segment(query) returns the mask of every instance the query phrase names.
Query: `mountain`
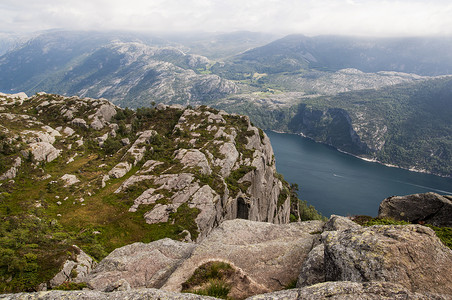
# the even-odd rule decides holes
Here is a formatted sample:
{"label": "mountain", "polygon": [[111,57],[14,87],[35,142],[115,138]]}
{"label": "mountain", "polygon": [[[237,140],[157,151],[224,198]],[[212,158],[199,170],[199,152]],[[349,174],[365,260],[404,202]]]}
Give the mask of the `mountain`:
{"label": "mountain", "polygon": [[452,44],[452,39],[448,37],[413,38],[371,38],[336,36],[324,36],[308,37],[301,35],[290,35],[263,46],[249,50],[232,58],[224,65],[217,64],[213,70],[218,74],[228,75],[232,78],[238,74],[254,72],[271,74],[276,73],[299,72],[303,70],[335,71],[348,68],[354,68],[364,72],[393,71],[432,76],[450,74],[452,73],[452,55],[448,50]]}
{"label": "mountain", "polygon": [[268,138],[263,131],[251,125],[248,117],[230,114],[203,106],[194,108],[160,105],[136,110],[122,109],[103,99],[68,97],[41,93],[29,98],[22,94],[0,96],[0,229],[1,235],[0,258],[0,292],[32,290],[41,283],[51,279],[63,265],[66,258],[79,252],[74,244],[98,260],[118,247],[135,242],[148,242],[166,237],[178,240],[199,241],[225,220],[239,218],[276,223],[284,223],[310,217],[321,218],[317,213],[296,198],[294,189],[276,172],[273,152]]}
{"label": "mountain", "polygon": [[187,54],[176,48],[170,46],[170,42],[156,38],[139,39],[133,35],[124,37],[120,35],[112,34],[76,32],[59,32],[51,34],[45,34],[29,41],[21,47],[6,54],[0,58],[0,90],[11,93],[24,91],[29,94],[44,91],[63,94],[96,97],[107,97],[116,103],[131,107],[150,106],[151,102],[197,104],[233,93],[237,90],[236,84],[211,74],[200,74],[209,63],[208,59],[199,55]]}
{"label": "mountain", "polygon": [[[150,107],[154,103],[193,105],[204,104],[234,113],[249,115],[252,122],[265,129],[302,133],[318,141],[327,143],[339,149],[353,154],[406,168],[413,168],[450,176],[449,146],[448,137],[449,119],[434,117],[436,112],[450,111],[447,100],[434,100],[438,93],[447,98],[447,90],[442,83],[452,64],[452,56],[447,50],[452,42],[450,38],[367,38],[330,36],[310,37],[291,35],[247,51],[246,48],[262,44],[271,39],[269,35],[246,32],[223,34],[204,34],[200,33],[164,35],[131,33],[67,32],[56,31],[42,34],[0,57],[0,91],[11,93],[23,91],[30,95],[42,91],[70,96],[105,98],[122,107]],[[413,115],[422,116],[424,127],[414,126]],[[410,125],[399,125],[395,119],[407,120]],[[418,96],[411,94],[410,89],[416,90]],[[433,143],[429,133],[435,134]],[[429,108],[432,101],[436,104]]]}
{"label": "mountain", "polygon": [[239,95],[217,102],[216,107],[233,112],[240,112],[251,116],[252,122],[265,129],[271,129],[300,134],[358,156],[409,169],[421,170],[445,176],[452,176],[452,158],[451,154],[452,144],[452,123],[449,116],[452,112],[452,77],[445,77],[372,89],[352,91],[325,96],[311,96],[300,93],[290,93],[246,96]]}

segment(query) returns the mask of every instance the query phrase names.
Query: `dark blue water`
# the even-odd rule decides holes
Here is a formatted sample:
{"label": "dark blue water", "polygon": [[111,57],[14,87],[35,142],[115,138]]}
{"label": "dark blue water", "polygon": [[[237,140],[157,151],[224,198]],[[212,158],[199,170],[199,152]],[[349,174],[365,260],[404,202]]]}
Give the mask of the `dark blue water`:
{"label": "dark blue water", "polygon": [[377,216],[380,202],[385,198],[394,195],[405,195],[417,193],[433,192],[452,195],[452,178],[447,178],[389,167],[376,163],[368,162],[340,152],[330,147],[297,135],[276,133],[267,131],[275,154],[277,171],[282,174],[289,183],[297,183],[300,189],[298,193],[301,199],[306,200],[324,215],[328,217],[332,214],[347,216],[356,215],[364,215]]}

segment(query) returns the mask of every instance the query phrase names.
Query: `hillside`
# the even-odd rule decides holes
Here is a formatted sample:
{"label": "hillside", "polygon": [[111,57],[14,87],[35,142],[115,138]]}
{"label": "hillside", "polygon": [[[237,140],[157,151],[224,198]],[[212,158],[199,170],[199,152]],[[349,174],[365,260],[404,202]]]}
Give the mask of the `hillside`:
{"label": "hillside", "polygon": [[251,116],[252,121],[262,128],[302,134],[320,142],[329,144],[341,150],[367,158],[409,169],[413,168],[452,177],[452,158],[450,150],[452,146],[452,123],[449,116],[452,112],[452,78],[446,77],[383,87],[373,90],[366,89],[327,96],[305,95],[301,93],[267,94],[268,95],[257,94],[249,96],[236,95],[216,103],[216,107],[233,112],[240,112]]}
{"label": "hillside", "polygon": [[[28,95],[41,91],[82,97],[105,98],[124,108],[151,107],[153,103],[192,105],[207,105],[230,112],[249,115],[253,123],[265,129],[304,134],[316,140],[353,154],[406,168],[414,168],[450,177],[449,138],[449,120],[442,112],[449,112],[449,91],[443,82],[452,70],[452,58],[448,50],[452,43],[450,38],[372,38],[329,36],[309,37],[294,34],[261,46],[271,39],[270,35],[246,32],[224,34],[150,35],[134,33],[65,32],[55,31],[40,35],[0,57],[0,91],[11,93],[25,91]],[[416,125],[418,116],[422,125]]]}
{"label": "hillside", "polygon": [[24,92],[31,94],[42,91],[85,97],[104,97],[124,107],[135,107],[150,106],[152,101],[167,103],[197,104],[236,92],[237,88],[234,84],[215,75],[201,73],[209,63],[208,59],[199,55],[187,54],[177,48],[171,47],[174,43],[156,38],[139,38],[135,35],[68,32],[59,32],[40,35],[0,58],[0,90],[9,93]]}
{"label": "hillside", "polygon": [[299,72],[305,70],[315,70],[332,72],[348,68],[354,68],[364,72],[393,71],[432,76],[450,74],[452,73],[452,57],[448,49],[452,43],[452,39],[447,37],[391,38],[377,38],[334,36],[323,36],[309,37],[301,35],[290,35],[265,45],[248,51],[232,58],[224,64],[216,64],[213,69],[216,73],[225,75],[226,78],[240,77],[247,73],[286,73]]}
{"label": "hillside", "polygon": [[76,245],[96,259],[101,259],[115,248],[138,241],[147,242],[167,237],[177,240],[202,240],[214,228],[225,220],[239,218],[277,223],[287,223],[301,218],[320,217],[316,212],[297,199],[293,190],[276,171],[273,153],[268,137],[259,129],[251,125],[247,117],[230,114],[203,106],[193,108],[160,104],[156,107],[136,110],[122,109],[103,99],[68,97],[41,93],[29,98],[24,94],[0,96],[0,197],[1,227],[0,292],[33,290],[42,282],[50,280],[61,267],[67,257],[79,252]]}

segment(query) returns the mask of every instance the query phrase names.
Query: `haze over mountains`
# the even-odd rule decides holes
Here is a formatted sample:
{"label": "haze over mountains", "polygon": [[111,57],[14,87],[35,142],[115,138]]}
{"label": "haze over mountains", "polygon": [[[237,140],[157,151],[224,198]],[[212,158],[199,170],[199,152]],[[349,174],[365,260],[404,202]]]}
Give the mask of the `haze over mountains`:
{"label": "haze over mountains", "polygon": [[17,46],[19,39],[9,43],[11,49],[0,58],[0,91],[7,93],[25,92],[31,94],[42,91],[61,94],[108,99],[119,106],[135,108],[158,103],[192,105],[206,104],[233,112],[248,114],[253,122],[262,128],[303,134],[353,154],[408,168],[416,168],[443,175],[451,175],[451,124],[447,117],[451,112],[451,93],[447,75],[452,73],[452,38],[429,37],[393,38],[374,38],[331,36],[308,37],[301,35],[290,35],[279,39],[274,35],[249,32],[238,32],[226,34],[207,34],[203,33],[154,35],[142,33],[51,31],[37,36]]}

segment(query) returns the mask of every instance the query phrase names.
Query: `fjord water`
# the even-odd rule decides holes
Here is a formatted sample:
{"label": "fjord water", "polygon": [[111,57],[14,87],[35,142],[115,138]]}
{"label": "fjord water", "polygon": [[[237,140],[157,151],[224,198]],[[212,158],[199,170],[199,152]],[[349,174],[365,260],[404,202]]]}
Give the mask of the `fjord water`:
{"label": "fjord water", "polygon": [[417,193],[434,192],[441,194],[452,195],[452,179],[385,166],[377,163],[365,161],[344,153],[340,152],[329,146],[317,143],[311,140],[298,135],[278,133],[267,131],[275,154],[277,171],[283,175],[286,181],[299,184],[299,196],[302,200],[306,200],[325,216],[329,217],[332,214],[347,216],[358,215],[364,215],[377,216],[380,202],[387,197],[395,195],[405,195]]}

